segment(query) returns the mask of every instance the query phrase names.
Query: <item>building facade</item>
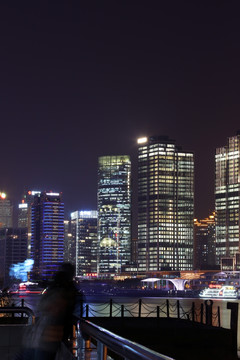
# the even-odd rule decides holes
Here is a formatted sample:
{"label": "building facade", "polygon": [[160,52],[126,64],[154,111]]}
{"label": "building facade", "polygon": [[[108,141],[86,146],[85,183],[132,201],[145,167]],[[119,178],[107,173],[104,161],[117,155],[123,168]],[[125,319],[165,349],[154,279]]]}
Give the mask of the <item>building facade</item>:
{"label": "building facade", "polygon": [[194,219],[194,269],[214,269],[216,266],[216,243],[215,228],[215,211],[207,218],[200,220]]}
{"label": "building facade", "polygon": [[90,211],[76,211],[71,214],[71,227],[72,241],[75,245],[75,252],[76,276],[87,276],[92,273],[96,274],[97,272],[97,211],[92,210]]}
{"label": "building facade", "polygon": [[[1,228],[0,231],[0,281],[3,286],[10,286],[12,281],[10,274],[10,270],[11,266],[19,263],[23,263],[27,258],[27,228]],[[19,274],[19,280],[21,274]]]}
{"label": "building facade", "polygon": [[239,222],[240,200],[240,175],[239,177],[240,169],[240,132],[238,132],[236,136],[230,137],[229,136],[227,145],[216,149],[215,160],[215,199],[216,221],[216,256],[217,264],[221,264],[221,257],[233,257],[239,250]]}
{"label": "building facade", "polygon": [[62,201],[62,195],[59,193],[47,192],[43,192],[34,196],[34,201],[32,205],[31,232],[31,257],[34,261],[32,275],[32,279],[41,279],[46,280],[52,277],[58,268],[58,265],[63,262],[64,250],[64,204]]}
{"label": "building facade", "polygon": [[40,195],[42,193],[39,191],[33,191],[29,190],[24,193],[23,196],[21,203],[18,206],[18,227],[27,227],[29,231],[29,234],[31,231],[31,207],[34,200],[34,196],[36,195]]}
{"label": "building facade", "polygon": [[130,157],[126,155],[120,155],[118,156],[104,156],[99,158],[98,165],[98,274],[108,276],[120,273],[122,266],[128,263],[131,259],[131,164]]}
{"label": "building facade", "polygon": [[[64,220],[64,262],[70,262],[73,264],[75,264],[75,244],[74,244],[72,235],[71,230],[70,228],[71,224],[70,220]],[[73,248],[74,246],[74,250]]]}
{"label": "building facade", "polygon": [[193,153],[183,151],[180,147],[176,146],[175,141],[165,136],[153,136],[138,139],[138,248],[138,270],[144,272],[152,272],[166,270],[176,271],[185,270],[191,270],[193,267],[193,231],[194,209],[194,158]]}
{"label": "building facade", "polygon": [[13,225],[13,207],[10,200],[7,197],[6,193],[2,192],[0,192],[0,228],[5,228],[12,227]]}
{"label": "building facade", "polygon": [[18,226],[19,228],[23,227],[28,229],[28,258],[30,257],[31,249],[31,211],[34,198],[35,195],[39,195],[42,193],[39,191],[35,191],[29,190],[24,193],[21,203],[18,206]]}

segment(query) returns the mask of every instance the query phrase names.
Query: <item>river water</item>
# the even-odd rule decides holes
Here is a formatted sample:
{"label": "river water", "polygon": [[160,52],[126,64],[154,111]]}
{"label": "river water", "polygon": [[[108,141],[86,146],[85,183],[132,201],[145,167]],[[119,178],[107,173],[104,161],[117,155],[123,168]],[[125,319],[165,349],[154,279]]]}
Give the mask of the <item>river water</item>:
{"label": "river water", "polygon": [[[143,297],[141,300],[141,316],[156,317],[157,315],[157,307],[159,307],[160,317],[164,317],[167,316],[166,310],[167,299],[169,299],[169,313],[170,317],[177,317],[177,300],[179,300],[180,306],[180,317],[186,318],[188,312],[191,319],[191,309],[193,301],[195,305],[195,315],[199,321],[200,317],[200,311],[201,303],[204,303],[205,299],[191,298],[183,298]],[[119,297],[111,297],[113,301],[112,310],[112,316],[121,316],[122,309],[124,308],[124,316],[138,316],[139,312],[139,299],[135,297]],[[86,312],[86,303],[88,306],[88,316],[109,316],[110,312],[110,304],[109,306],[110,297],[98,297],[96,294],[96,297],[86,298],[83,308],[85,316]],[[233,300],[213,299],[213,325],[218,325],[218,321],[216,316],[219,306],[221,326],[225,328],[230,328],[230,317],[231,311],[227,307],[227,302],[235,302],[240,303],[240,300]],[[15,306],[20,306],[24,299],[24,306],[30,307],[38,316],[37,307],[41,295],[28,295],[26,296],[15,296],[12,298]],[[240,350],[240,317],[239,315],[238,324],[238,350]],[[79,314],[80,304],[76,312]]]}

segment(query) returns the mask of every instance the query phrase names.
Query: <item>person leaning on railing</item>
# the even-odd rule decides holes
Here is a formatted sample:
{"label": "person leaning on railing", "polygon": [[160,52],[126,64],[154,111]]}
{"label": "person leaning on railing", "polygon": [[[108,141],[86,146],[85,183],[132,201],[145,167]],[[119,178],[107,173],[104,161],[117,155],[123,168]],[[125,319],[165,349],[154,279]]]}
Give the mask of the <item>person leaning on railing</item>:
{"label": "person leaning on railing", "polygon": [[75,270],[74,266],[69,263],[63,263],[60,268],[60,269],[56,274],[52,283],[43,296],[39,304],[39,318],[31,333],[27,342],[29,343],[29,348],[24,350],[25,356],[16,359],[54,360],[57,353],[60,348],[61,342],[67,343],[69,337],[72,333],[72,316],[75,306],[77,291],[73,282],[73,278]]}

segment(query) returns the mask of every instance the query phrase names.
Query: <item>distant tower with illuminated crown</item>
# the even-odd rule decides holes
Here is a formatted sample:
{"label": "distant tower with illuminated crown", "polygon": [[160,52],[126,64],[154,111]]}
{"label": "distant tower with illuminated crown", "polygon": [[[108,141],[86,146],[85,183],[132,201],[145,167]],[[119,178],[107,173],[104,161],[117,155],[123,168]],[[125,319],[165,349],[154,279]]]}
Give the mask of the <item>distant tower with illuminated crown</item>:
{"label": "distant tower with illuminated crown", "polygon": [[0,192],[0,228],[9,228],[13,226],[13,208],[11,202],[7,197],[6,193],[4,192]]}

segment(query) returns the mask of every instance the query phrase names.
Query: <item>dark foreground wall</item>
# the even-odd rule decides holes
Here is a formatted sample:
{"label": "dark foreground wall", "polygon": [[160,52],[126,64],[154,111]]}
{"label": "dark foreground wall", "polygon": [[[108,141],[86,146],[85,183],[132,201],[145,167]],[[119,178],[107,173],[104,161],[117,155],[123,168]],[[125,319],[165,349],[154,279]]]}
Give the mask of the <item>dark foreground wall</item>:
{"label": "dark foreground wall", "polygon": [[88,319],[92,322],[123,337],[136,342],[156,351],[179,360],[201,360],[233,360],[237,359],[237,348],[231,330],[227,329],[214,327],[192,322],[186,320],[171,318],[128,318],[94,318]]}

